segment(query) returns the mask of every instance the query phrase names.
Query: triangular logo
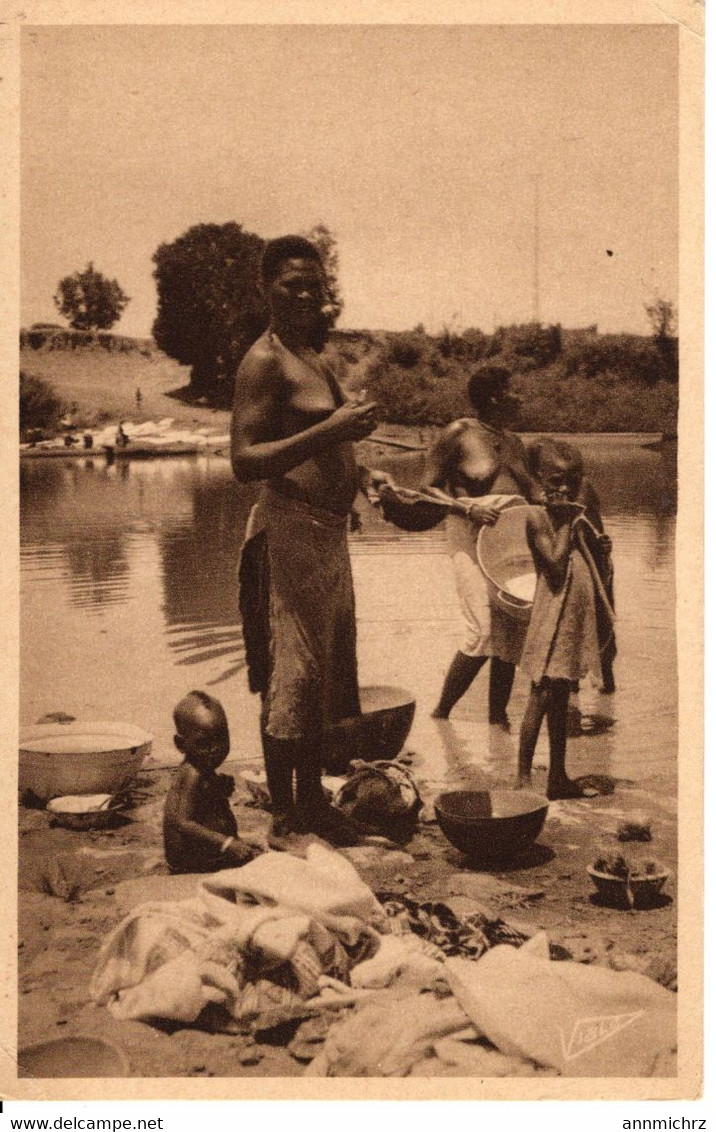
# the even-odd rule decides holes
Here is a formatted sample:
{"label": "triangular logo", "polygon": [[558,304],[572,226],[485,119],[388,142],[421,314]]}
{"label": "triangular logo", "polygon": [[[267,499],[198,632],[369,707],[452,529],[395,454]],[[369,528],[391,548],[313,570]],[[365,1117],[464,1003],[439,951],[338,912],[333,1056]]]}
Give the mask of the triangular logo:
{"label": "triangular logo", "polygon": [[575,1022],[568,1040],[566,1042],[564,1031],[560,1031],[563,1057],[565,1061],[571,1061],[599,1045],[630,1025],[645,1013],[643,1009],[636,1012],[603,1016],[597,1016],[580,1019]]}

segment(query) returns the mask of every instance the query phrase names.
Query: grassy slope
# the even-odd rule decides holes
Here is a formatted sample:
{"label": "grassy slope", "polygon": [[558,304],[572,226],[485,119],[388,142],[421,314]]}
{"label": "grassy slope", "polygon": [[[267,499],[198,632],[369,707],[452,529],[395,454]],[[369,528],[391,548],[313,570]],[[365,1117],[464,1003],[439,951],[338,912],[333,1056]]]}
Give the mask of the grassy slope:
{"label": "grassy slope", "polygon": [[[89,426],[103,420],[157,420],[172,416],[177,424],[222,427],[228,423],[228,413],[189,403],[181,399],[181,391],[188,386],[190,368],[181,366],[157,350],[151,351],[148,357],[138,351],[127,353],[111,353],[100,349],[52,350],[21,349],[20,365],[22,370],[50,381],[59,395],[68,405],[75,401],[80,410],[75,415],[76,423]],[[142,393],[141,409],[136,406],[135,393],[138,387]]]}
{"label": "grassy slope", "polygon": [[[77,425],[93,425],[105,420],[156,420],[171,416],[177,425],[210,426],[223,430],[228,424],[228,412],[187,401],[189,368],[181,366],[155,348],[119,353],[94,347],[73,350],[34,350],[28,346],[21,350],[21,370],[48,380],[68,406],[74,401],[80,410],[74,414]],[[522,431],[596,432],[676,432],[678,386],[661,382],[651,386],[633,382],[576,376],[564,381],[549,366],[514,375],[513,387],[522,399],[521,421],[516,426]],[[466,401],[456,412],[455,405],[463,401],[464,378],[471,367],[455,362],[442,380],[420,365],[412,370],[391,364],[386,371],[387,388],[405,387],[405,399],[412,399],[416,381],[427,389],[434,388],[448,420],[468,410]],[[330,349],[337,350],[342,377],[350,389],[365,386],[370,365],[381,356],[384,335],[365,332],[343,333]],[[142,393],[141,407],[136,405],[135,394],[138,387]],[[397,422],[399,415],[389,414]]]}

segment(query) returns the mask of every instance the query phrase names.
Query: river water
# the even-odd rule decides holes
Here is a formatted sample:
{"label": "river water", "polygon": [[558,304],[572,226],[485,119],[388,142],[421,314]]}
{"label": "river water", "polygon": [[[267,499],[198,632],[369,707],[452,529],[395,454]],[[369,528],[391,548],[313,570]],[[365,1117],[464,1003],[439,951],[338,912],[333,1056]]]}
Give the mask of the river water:
{"label": "river water", "polygon": [[[63,711],[78,718],[122,720],[144,726],[155,735],[153,759],[162,764],[173,760],[171,709],[179,697],[193,687],[207,688],[225,703],[232,733],[232,757],[243,761],[257,757],[257,704],[246,688],[243,645],[236,613],[236,563],[253,492],[234,483],[225,456],[106,463],[103,459],[41,459],[21,463],[21,725],[30,725],[48,712]],[[589,473],[601,498],[605,523],[614,543],[618,624],[617,693],[590,704],[600,720],[595,733],[570,740],[569,765],[575,773],[599,772],[655,786],[662,795],[673,795],[676,774],[677,722],[674,550],[676,506],[676,460],[673,451],[648,449],[632,438],[599,436],[579,439]],[[362,504],[363,529],[350,537],[358,613],[361,682],[397,684],[414,691],[419,705],[410,744],[433,779],[448,780],[478,771],[500,778],[514,770],[515,736],[493,735],[486,724],[486,673],[482,673],[445,726],[429,719],[446,667],[460,640],[460,618],[441,531],[407,535],[389,526]],[[413,485],[420,481],[421,454],[380,459],[399,481]],[[510,714],[519,725],[528,687],[518,674]],[[546,743],[542,738],[536,765],[545,762]]]}

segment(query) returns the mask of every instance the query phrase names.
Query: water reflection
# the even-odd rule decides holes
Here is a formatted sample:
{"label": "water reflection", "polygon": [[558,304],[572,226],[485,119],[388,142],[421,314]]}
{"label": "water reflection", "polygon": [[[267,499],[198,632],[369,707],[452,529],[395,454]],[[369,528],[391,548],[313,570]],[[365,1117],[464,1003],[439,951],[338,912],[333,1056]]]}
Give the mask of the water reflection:
{"label": "water reflection", "polygon": [[41,468],[21,466],[21,517],[23,561],[32,560],[35,566],[52,574],[56,571],[68,580],[71,604],[94,611],[105,605],[127,602],[130,586],[126,516],[114,508],[107,508],[103,492],[98,487],[95,463],[91,461],[63,461],[51,460]]}
{"label": "water reflection", "polygon": [[74,604],[92,609],[107,604],[120,603],[127,600],[129,592],[129,570],[123,533],[118,533],[112,537],[105,534],[95,538],[70,540],[65,549],[66,561],[72,580],[72,595]]}
{"label": "water reflection", "polygon": [[[236,612],[236,565],[246,520],[255,492],[234,483],[226,460],[120,462],[110,467],[100,460],[56,459],[21,464],[21,530],[23,565],[34,575],[44,570],[60,574],[69,585],[73,603],[89,609],[130,600],[132,573],[141,566],[141,553],[133,566],[130,553],[148,539],[155,540],[159,550],[166,626],[172,647],[183,664],[211,656],[225,656],[232,670],[242,663],[242,647]],[[673,450],[655,451],[605,439],[581,441],[588,470],[600,496],[605,520],[615,528],[616,556],[621,535],[631,557],[638,548],[645,573],[660,573],[671,561],[676,505],[676,462]],[[363,529],[353,537],[357,550],[386,542],[436,545],[441,530],[404,537],[369,508],[361,506]],[[383,457],[380,464],[409,486],[419,483],[423,464],[422,454]]]}
{"label": "water reflection", "polygon": [[223,682],[245,666],[245,656],[240,627],[237,621],[237,565],[241,542],[253,496],[230,479],[214,477],[193,479],[190,485],[191,520],[161,532],[159,538],[165,613],[170,647],[178,656],[177,664],[187,666],[223,657],[227,666],[211,683]]}
{"label": "water reflection", "polygon": [[[107,463],[102,460],[58,459],[21,463],[22,642],[28,695],[44,710],[71,706],[72,684],[89,684],[100,716],[111,693],[103,688],[101,667],[108,643],[139,659],[133,666],[149,673],[157,697],[174,695],[170,672],[201,668],[201,683],[222,685],[246,666],[237,608],[236,567],[247,516],[255,493],[234,483],[227,459],[203,458]],[[622,705],[629,704],[629,715],[619,720],[619,749],[629,748],[630,763],[651,758],[656,728],[660,743],[670,742],[675,723],[675,651],[673,559],[676,488],[676,455],[604,439],[580,441],[587,467],[601,498],[605,520],[614,540],[620,641],[619,679]],[[366,628],[374,617],[394,622],[397,653],[409,648],[413,622],[435,619],[435,632],[451,633],[455,617],[450,569],[442,557],[442,530],[405,536],[386,524],[366,505],[362,505],[363,530],[351,538]],[[584,771],[617,771],[620,753],[610,733],[573,744],[577,772],[584,747]],[[421,479],[423,456],[417,455],[383,457],[379,462],[401,482],[415,486]],[[119,678],[128,713],[135,713],[136,673],[106,673],[107,689]],[[459,731],[443,740],[455,765],[470,764]],[[435,561],[413,559],[415,578],[406,592],[404,554],[424,551]],[[485,758],[500,762],[505,752],[489,750],[495,738],[485,735]],[[65,650],[68,639],[78,660],[74,676]],[[439,660],[429,673],[430,687],[440,684]],[[362,557],[381,555],[380,566],[367,559]],[[81,653],[90,676],[79,669]],[[369,661],[377,670],[385,661]]]}

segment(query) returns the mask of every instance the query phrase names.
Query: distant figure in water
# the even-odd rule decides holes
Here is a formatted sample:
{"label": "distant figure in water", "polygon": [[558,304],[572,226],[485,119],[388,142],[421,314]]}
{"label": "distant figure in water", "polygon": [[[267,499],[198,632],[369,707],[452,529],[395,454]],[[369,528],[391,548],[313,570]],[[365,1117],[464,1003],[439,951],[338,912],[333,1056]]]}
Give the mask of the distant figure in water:
{"label": "distant figure in water", "polygon": [[117,448],[126,448],[129,443],[129,438],[123,428],[123,422],[120,421],[117,428],[115,436],[115,443]]}
{"label": "distant figure in water", "polygon": [[176,873],[209,872],[244,865],[256,855],[256,850],[238,838],[236,821],[228,801],[233,791],[234,781],[230,775],[216,773],[217,769],[225,760],[230,750],[229,730],[225,713],[219,701],[201,691],[193,691],[183,698],[174,709],[175,745],[185,758],[176,772],[166,799],[163,823],[165,855],[171,870]]}
{"label": "distant figure in water", "polygon": [[141,408],[143,398],[141,388],[137,387],[135,394],[135,402],[138,410]]}
{"label": "distant figure in water", "polygon": [[451,512],[445,519],[445,531],[464,623],[464,639],[448,670],[438,704],[432,714],[434,718],[445,720],[490,657],[489,722],[509,729],[507,707],[524,638],[524,628],[489,602],[486,583],[477,561],[476,544],[480,526],[494,524],[500,514],[494,496],[520,496],[530,503],[542,497],[542,487],[528,468],[526,452],[519,438],[501,427],[509,421],[516,398],[509,392],[510,373],[502,367],[487,364],[476,369],[469,380],[467,391],[476,416],[454,421],[443,430],[427,458],[425,488],[438,498],[455,500],[460,513]]}
{"label": "distant figure in water", "polygon": [[583,465],[580,453],[570,445],[552,441],[558,448],[559,460],[541,465],[547,498],[546,507],[532,507],[527,519],[526,532],[537,576],[535,596],[520,667],[531,679],[531,691],[521,729],[519,747],[518,787],[530,786],[534,752],[543,720],[547,717],[550,747],[547,795],[550,799],[583,797],[585,793],[579,783],[569,779],[566,770],[566,749],[569,695],[586,673],[600,671],[600,654],[593,563],[589,563],[579,531],[585,512],[585,504],[578,502],[583,479]]}

